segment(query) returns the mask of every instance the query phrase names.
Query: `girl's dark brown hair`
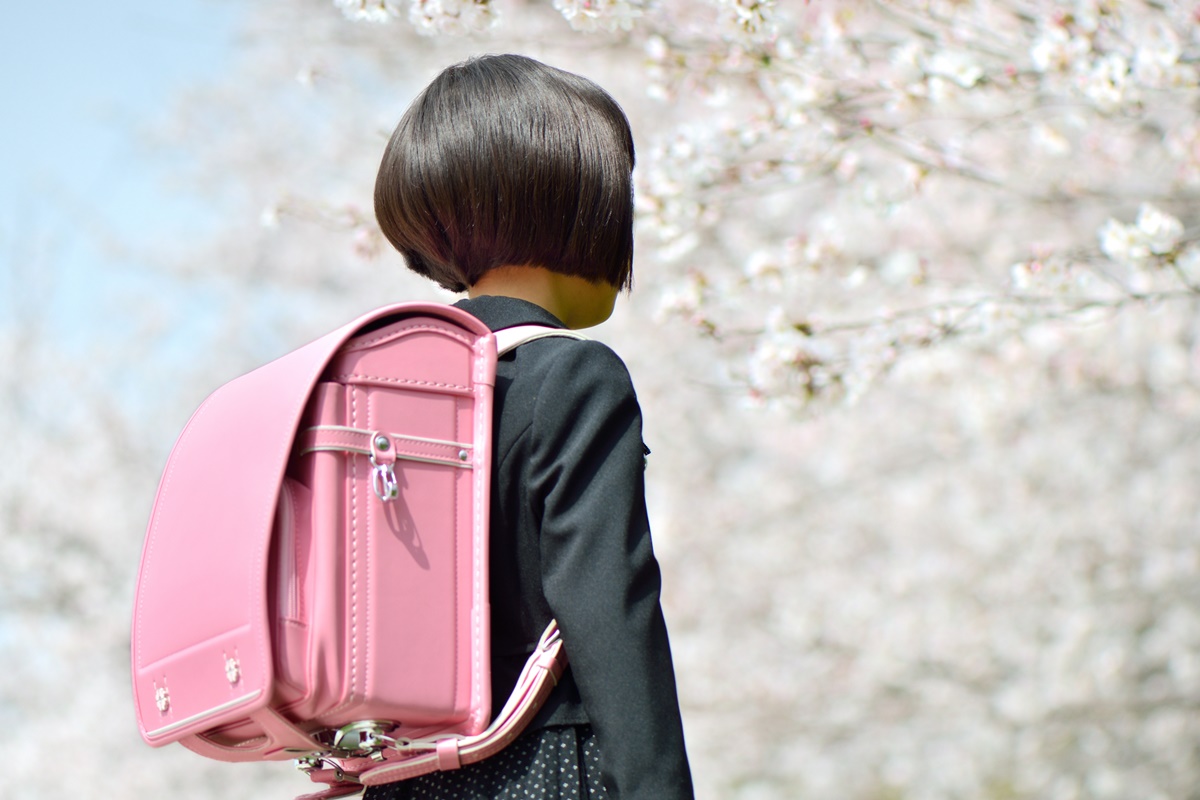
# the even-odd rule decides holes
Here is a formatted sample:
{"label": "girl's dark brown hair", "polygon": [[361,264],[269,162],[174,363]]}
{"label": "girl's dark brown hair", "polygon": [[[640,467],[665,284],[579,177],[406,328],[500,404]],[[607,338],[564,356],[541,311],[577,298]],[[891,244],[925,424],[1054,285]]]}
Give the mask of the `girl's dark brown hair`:
{"label": "girl's dark brown hair", "polygon": [[464,291],[492,268],[505,265],[537,266],[626,289],[632,283],[634,146],[627,118],[613,98],[591,81],[520,55],[483,56],[445,69],[405,112],[386,148],[375,184],[375,214],[386,237],[405,257],[410,268],[453,291]]}

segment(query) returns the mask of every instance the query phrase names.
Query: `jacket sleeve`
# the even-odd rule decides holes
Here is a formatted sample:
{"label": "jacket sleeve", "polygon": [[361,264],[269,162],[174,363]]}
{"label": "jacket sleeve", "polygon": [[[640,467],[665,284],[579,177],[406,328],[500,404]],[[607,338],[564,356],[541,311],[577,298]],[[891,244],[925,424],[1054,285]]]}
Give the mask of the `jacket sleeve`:
{"label": "jacket sleeve", "polygon": [[572,341],[560,348],[540,390],[533,416],[532,501],[541,519],[540,545],[543,593],[560,626],[576,683],[599,743],[605,785],[615,800],[691,800],[693,789],[685,749],[670,648],[660,604],[660,573],[652,549],[644,492],[644,453],[640,409],[626,368],[613,351],[601,343]]}

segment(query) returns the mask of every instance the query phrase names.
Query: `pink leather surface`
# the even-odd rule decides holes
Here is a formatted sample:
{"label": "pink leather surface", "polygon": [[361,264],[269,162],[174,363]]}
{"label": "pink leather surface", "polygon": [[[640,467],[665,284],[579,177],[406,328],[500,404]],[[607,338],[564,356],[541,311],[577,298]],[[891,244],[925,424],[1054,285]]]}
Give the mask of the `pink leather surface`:
{"label": "pink leather surface", "polygon": [[[132,651],[134,692],[139,726],[146,741],[158,745],[218,729],[216,741],[189,740],[189,746],[228,761],[281,756],[279,746],[303,746],[301,729],[361,719],[395,719],[416,727],[449,710],[461,715],[464,734],[483,729],[490,709],[486,676],[486,535],[491,385],[495,356],[493,337],[481,323],[459,310],[428,303],[384,307],[215,391],[192,417],[167,462],[147,531],[134,611]],[[335,451],[310,453],[293,466],[285,502],[277,509],[281,483],[306,402],[333,355],[366,324],[395,314],[424,315],[353,340],[314,395],[320,408],[316,422],[468,443],[472,469],[396,461],[401,496],[384,504],[371,491],[368,457]],[[379,346],[403,340],[410,361],[397,370],[379,362]],[[347,496],[303,490],[317,482],[338,484],[344,472],[352,478]],[[413,659],[427,647],[449,653],[434,669]],[[395,664],[425,678],[414,683],[397,682]],[[418,433],[403,427],[412,420],[429,421]],[[446,501],[456,510],[447,535]],[[455,630],[466,635],[460,643],[448,640]],[[269,703],[281,713],[258,711]]]}
{"label": "pink leather surface", "polygon": [[409,779],[435,771],[453,769],[488,758],[503,749],[525,729],[553,689],[566,667],[567,657],[557,633],[557,624],[552,622],[525,666],[512,695],[500,713],[487,729],[479,734],[462,738],[415,742],[411,747],[397,751],[385,751],[385,760],[381,765],[366,758],[342,763],[346,773],[365,785],[377,785]]}

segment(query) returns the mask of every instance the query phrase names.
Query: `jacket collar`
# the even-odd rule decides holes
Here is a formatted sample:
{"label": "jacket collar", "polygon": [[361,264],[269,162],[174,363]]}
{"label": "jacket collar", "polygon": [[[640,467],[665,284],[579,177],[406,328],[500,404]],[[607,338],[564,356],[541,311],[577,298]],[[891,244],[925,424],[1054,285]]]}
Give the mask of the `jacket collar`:
{"label": "jacket collar", "polygon": [[566,329],[566,325],[549,312],[537,305],[517,298],[498,296],[481,296],[476,298],[468,298],[458,301],[454,305],[478,318],[494,332],[519,325],[534,324]]}

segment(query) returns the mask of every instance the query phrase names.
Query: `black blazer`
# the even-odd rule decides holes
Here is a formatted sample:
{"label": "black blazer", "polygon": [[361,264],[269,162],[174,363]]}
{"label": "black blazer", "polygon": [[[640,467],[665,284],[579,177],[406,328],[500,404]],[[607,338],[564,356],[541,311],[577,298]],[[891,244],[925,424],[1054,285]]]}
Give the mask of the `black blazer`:
{"label": "black blazer", "polygon": [[[615,800],[689,800],[693,797],[669,644],[659,600],[660,572],[652,550],[644,493],[645,448],[642,439],[640,408],[626,367],[613,351],[600,342],[550,338],[528,342],[498,361],[495,392],[490,559],[494,710],[498,711],[511,692],[523,664],[550,619],[557,618],[571,666],[532,726],[591,723],[598,739],[605,783]],[[526,324],[566,327],[540,306],[512,298],[484,296],[455,303],[495,330]]]}

